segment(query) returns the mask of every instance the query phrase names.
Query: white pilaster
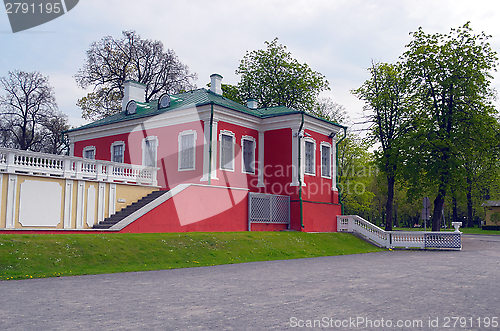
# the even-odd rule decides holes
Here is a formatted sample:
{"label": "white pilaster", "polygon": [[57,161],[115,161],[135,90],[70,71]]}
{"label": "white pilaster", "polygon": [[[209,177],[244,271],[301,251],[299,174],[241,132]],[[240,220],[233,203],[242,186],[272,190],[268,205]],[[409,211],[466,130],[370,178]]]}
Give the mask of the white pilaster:
{"label": "white pilaster", "polygon": [[84,218],[84,214],[85,186],[85,181],[78,181],[77,191],[76,222],[76,228],[79,229],[83,229]]}
{"label": "white pilaster", "polygon": [[[204,143],[203,166],[203,176],[199,181],[208,181],[209,164],[210,154],[209,148],[210,142],[210,120],[204,120]],[[217,176],[216,162],[217,158],[217,148],[218,142],[217,144],[218,134],[217,136],[218,128],[218,122],[214,120],[212,124],[212,142],[211,175],[211,179],[218,179]]]}
{"label": "white pilaster", "polygon": [[105,218],[105,183],[100,182],[98,188],[98,204],[97,208],[98,212],[97,218],[98,216],[97,222],[102,222]]}
{"label": "white pilaster", "polygon": [[9,174],[8,177],[7,191],[6,214],[6,228],[12,229],[15,228],[15,215],[16,211],[17,189],[17,175]]}
{"label": "white pilaster", "polygon": [[63,225],[65,229],[67,229],[71,228],[72,203],[73,199],[73,180],[67,179],[65,181],[64,208],[64,216]]}
{"label": "white pilaster", "polygon": [[96,200],[95,187],[92,185],[90,185],[87,190],[87,197],[86,218],[86,223],[88,227],[92,227],[95,223],[95,215],[96,209],[95,211]]}
{"label": "white pilaster", "polygon": [[111,183],[109,186],[109,192],[108,211],[108,217],[113,216],[111,215],[115,214],[116,206],[116,184]]}
{"label": "white pilaster", "polygon": [[259,131],[258,142],[258,180],[257,187],[265,187],[264,178],[264,168],[265,164],[264,157],[264,132]]}
{"label": "white pilaster", "polygon": [[[298,174],[299,164],[299,154],[298,150],[299,142],[301,142],[301,139],[299,138],[298,127],[296,128],[291,128],[292,130],[292,181],[290,185],[293,186],[299,186]],[[301,180],[304,185],[303,167],[301,167]],[[301,149],[303,149],[302,147],[301,145]],[[301,154],[303,154],[302,152],[301,150]]]}
{"label": "white pilaster", "polygon": [[332,190],[334,191],[338,191],[337,186],[336,179],[337,181],[337,164],[336,145],[336,138],[334,137],[331,142],[332,146],[332,168],[331,166],[332,172]]}

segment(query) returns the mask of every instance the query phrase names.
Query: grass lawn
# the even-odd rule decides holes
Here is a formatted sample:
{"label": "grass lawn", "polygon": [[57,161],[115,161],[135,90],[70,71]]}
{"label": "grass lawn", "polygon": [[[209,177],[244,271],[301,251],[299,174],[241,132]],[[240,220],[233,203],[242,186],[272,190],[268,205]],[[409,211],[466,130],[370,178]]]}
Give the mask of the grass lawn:
{"label": "grass lawn", "polygon": [[259,261],[304,258],[374,252],[382,250],[363,241],[350,234],[342,233],[324,233],[314,234],[298,232],[219,232],[207,233],[115,234],[55,234],[51,235],[37,234],[0,234],[0,280],[4,280],[78,275],[168,269],[229,264]]}

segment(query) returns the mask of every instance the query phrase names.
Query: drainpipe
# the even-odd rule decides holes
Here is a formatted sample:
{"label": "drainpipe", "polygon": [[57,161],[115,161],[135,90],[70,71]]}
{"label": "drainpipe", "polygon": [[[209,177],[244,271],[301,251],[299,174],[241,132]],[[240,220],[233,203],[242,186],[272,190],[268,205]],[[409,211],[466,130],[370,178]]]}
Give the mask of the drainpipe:
{"label": "drainpipe", "polygon": [[338,174],[339,172],[339,168],[338,147],[341,142],[346,138],[347,132],[347,128],[345,127],[343,127],[344,131],[344,135],[336,144],[336,185],[338,192],[338,198],[339,202],[341,205],[341,214],[344,215],[344,205],[341,199],[341,189],[339,186],[339,178]]}
{"label": "drainpipe", "polygon": [[304,123],[304,113],[302,110],[301,115],[301,124],[299,128],[297,136],[298,140],[298,173],[299,189],[299,193],[300,215],[300,222],[301,228],[304,228],[303,219],[303,208],[302,189],[301,168],[301,133]]}
{"label": "drainpipe", "polygon": [[211,185],[212,157],[212,140],[213,120],[213,110],[214,112],[213,104],[214,106],[213,102],[210,103],[211,107],[210,124],[210,128],[209,147],[209,156],[208,175],[208,185]]}

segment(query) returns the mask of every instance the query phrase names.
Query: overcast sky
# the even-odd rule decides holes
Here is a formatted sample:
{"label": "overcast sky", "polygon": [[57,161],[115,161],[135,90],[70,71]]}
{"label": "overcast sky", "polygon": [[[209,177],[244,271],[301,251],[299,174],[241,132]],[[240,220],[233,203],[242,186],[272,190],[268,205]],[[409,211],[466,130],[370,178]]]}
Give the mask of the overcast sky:
{"label": "overcast sky", "polygon": [[[327,77],[331,90],[321,94],[343,105],[354,120],[361,118],[363,104],[350,94],[349,90],[359,87],[368,77],[367,69],[372,61],[395,62],[411,39],[408,33],[422,27],[426,33],[445,33],[469,21],[475,33],[484,32],[493,36],[490,41],[494,50],[500,52],[500,1],[496,0],[260,0],[253,1],[223,0],[197,0],[181,1],[156,0],[144,1],[120,0],[81,0],[74,9],[55,20],[31,29],[13,34],[5,11],[0,12],[0,76],[6,76],[11,70],[38,71],[48,76],[55,91],[59,109],[68,115],[71,125],[76,126],[85,123],[75,101],[88,93],[77,86],[73,76],[83,65],[89,45],[107,35],[120,39],[122,30],[135,30],[145,39],[161,40],[165,47],[174,50],[182,62],[198,75],[197,87],[205,87],[212,72],[223,75],[223,83],[235,84],[240,80],[234,71],[246,52],[265,47],[264,43],[277,37],[300,62],[304,62]],[[500,91],[500,75],[495,74],[494,86]]]}

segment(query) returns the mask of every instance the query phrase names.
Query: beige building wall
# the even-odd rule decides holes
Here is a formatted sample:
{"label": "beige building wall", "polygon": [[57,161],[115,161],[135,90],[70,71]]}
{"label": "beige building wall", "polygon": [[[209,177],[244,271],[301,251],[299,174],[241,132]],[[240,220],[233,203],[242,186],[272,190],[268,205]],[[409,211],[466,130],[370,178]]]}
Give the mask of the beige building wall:
{"label": "beige building wall", "polygon": [[0,229],[85,229],[89,228],[118,211],[139,200],[151,192],[158,190],[158,187],[116,183],[102,182],[87,180],[81,180],[14,174],[0,173]]}

